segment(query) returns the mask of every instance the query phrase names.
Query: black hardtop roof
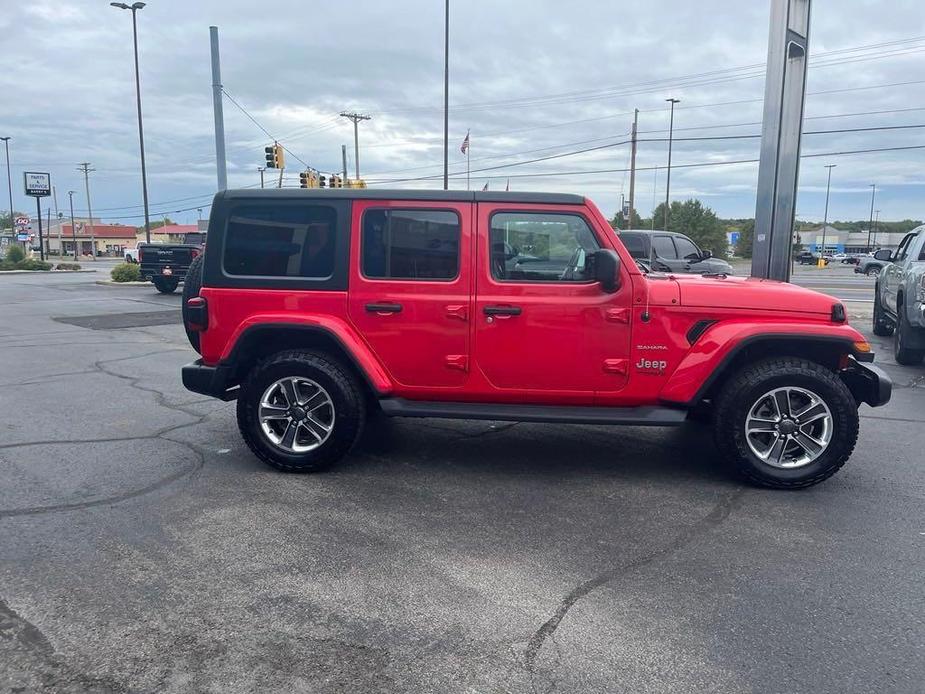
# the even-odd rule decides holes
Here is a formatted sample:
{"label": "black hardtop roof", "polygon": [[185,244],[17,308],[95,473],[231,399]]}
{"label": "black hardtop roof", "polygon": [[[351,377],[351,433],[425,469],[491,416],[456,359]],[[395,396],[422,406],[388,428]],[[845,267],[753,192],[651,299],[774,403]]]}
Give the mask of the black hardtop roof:
{"label": "black hardtop roof", "polygon": [[231,189],[218,193],[217,197],[233,200],[242,199],[296,200],[309,198],[322,199],[396,200],[405,201],[485,202],[502,203],[564,204],[580,205],[585,203],[585,198],[579,195],[558,193],[481,191],[461,191],[386,189],[309,189],[293,188],[267,189]]}
{"label": "black hardtop roof", "polygon": [[618,230],[617,233],[620,234],[628,233],[641,234],[649,236],[655,234],[660,234],[676,236],[687,236],[681,232],[669,231],[657,229],[653,230],[628,229],[626,230]]}

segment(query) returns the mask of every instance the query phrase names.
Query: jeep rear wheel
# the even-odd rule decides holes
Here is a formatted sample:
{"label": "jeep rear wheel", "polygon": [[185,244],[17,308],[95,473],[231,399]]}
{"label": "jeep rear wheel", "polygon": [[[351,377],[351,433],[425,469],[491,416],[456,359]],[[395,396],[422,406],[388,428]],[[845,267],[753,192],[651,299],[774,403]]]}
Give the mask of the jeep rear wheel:
{"label": "jeep rear wheel", "polygon": [[875,292],[873,310],[873,333],[878,336],[888,336],[892,334],[894,329],[892,324],[885,315],[880,297],[880,287],[878,282],[875,288]]}
{"label": "jeep rear wheel", "polygon": [[181,309],[185,332],[191,345],[197,352],[201,353],[200,337],[200,333],[190,329],[189,310],[187,303],[189,299],[198,297],[201,289],[202,281],[202,266],[204,256],[201,254],[192,260],[183,288]]}
{"label": "jeep rear wheel", "polygon": [[772,488],[793,489],[814,485],[833,475],[849,458],[857,440],[859,422],[856,403],[849,389],[836,374],[819,364],[799,358],[770,358],[743,368],[725,384],[716,400],[714,419],[714,435],[717,447],[738,472],[755,484]]}
{"label": "jeep rear wheel", "polygon": [[179,282],[177,279],[158,277],[154,277],[152,281],[158,292],[165,294],[171,294],[175,292],[178,286]]}
{"label": "jeep rear wheel", "polygon": [[307,351],[293,350],[276,354],[261,362],[253,369],[243,384],[237,403],[237,416],[239,428],[246,443],[259,458],[276,469],[288,472],[316,472],[335,464],[349,452],[361,433],[366,411],[362,390],[351,373],[326,355]]}

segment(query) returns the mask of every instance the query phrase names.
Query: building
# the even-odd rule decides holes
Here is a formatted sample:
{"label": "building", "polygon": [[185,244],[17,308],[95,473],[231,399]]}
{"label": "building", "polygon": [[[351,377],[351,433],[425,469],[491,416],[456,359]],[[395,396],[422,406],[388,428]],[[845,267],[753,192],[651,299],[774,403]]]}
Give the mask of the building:
{"label": "building", "polygon": [[[151,228],[151,243],[180,244],[186,243],[187,234],[200,232],[197,224],[182,225],[178,224],[172,224],[155,228]],[[143,225],[136,235],[137,242],[142,243],[146,242],[146,235]]]}
{"label": "building", "polygon": [[823,237],[826,253],[845,253],[854,254],[883,249],[895,250],[907,232],[893,232],[875,231],[870,234],[870,248],[868,248],[868,230],[854,231],[840,230],[829,225],[815,229],[795,232],[805,249],[817,254],[823,250]]}
{"label": "building", "polygon": [[[135,246],[136,230],[134,226],[102,223],[99,219],[88,219],[75,219],[77,230],[76,239],[70,221],[53,220],[49,229],[43,231],[46,254],[53,256],[60,256],[62,243],[65,255],[73,256],[77,244],[79,256],[89,256],[94,245],[97,256],[121,257],[124,249]],[[93,233],[91,240],[91,225]]]}

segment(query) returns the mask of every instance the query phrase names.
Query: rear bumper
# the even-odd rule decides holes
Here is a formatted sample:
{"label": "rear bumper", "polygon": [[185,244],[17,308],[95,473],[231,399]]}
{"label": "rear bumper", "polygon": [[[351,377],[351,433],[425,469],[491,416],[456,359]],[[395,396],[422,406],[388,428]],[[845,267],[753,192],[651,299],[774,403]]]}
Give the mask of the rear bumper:
{"label": "rear bumper", "polygon": [[892,382],[890,378],[882,369],[869,363],[859,363],[855,361],[847,370],[841,373],[842,378],[855,397],[859,404],[863,402],[873,407],[879,407],[889,402],[892,391]]}
{"label": "rear bumper", "polygon": [[190,391],[227,401],[236,399],[238,392],[238,388],[229,388],[230,370],[225,366],[206,366],[201,359],[183,366],[181,370],[183,385]]}
{"label": "rear bumper", "polygon": [[171,267],[171,275],[164,275],[163,272],[164,267],[158,266],[147,266],[141,263],[140,270],[140,274],[144,280],[149,281],[157,277],[163,277],[169,279],[174,279],[181,282],[185,281],[188,268],[175,268]]}

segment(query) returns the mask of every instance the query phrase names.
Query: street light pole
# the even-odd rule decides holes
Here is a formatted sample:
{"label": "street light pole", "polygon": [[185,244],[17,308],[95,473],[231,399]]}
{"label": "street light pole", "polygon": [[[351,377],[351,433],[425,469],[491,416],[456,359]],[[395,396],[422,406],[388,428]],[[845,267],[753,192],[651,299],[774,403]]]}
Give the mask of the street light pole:
{"label": "street light pole", "polygon": [[[76,263],[78,258],[77,243],[77,234],[74,216],[73,197],[76,191],[70,190],[68,191],[70,210],[70,215],[72,231],[72,237],[74,245],[74,258]],[[62,255],[63,253],[63,244],[62,246]]]}
{"label": "street light pole", "polygon": [[872,191],[870,211],[870,217],[868,233],[867,246],[867,252],[870,253],[871,251],[871,236],[873,224],[874,208],[874,204],[876,188],[876,184],[870,184]]}
{"label": "street light pole", "polygon": [[9,141],[12,137],[7,136],[3,137],[0,137],[0,140],[4,141],[6,153],[6,162],[8,173],[8,183],[10,211],[10,227],[13,238],[11,241],[15,239],[15,231],[14,216],[12,192],[11,173],[9,153]]}
{"label": "street light pole", "polygon": [[664,217],[665,223],[665,230],[669,230],[669,217],[670,209],[669,204],[670,188],[671,166],[673,131],[673,114],[675,104],[680,102],[680,99],[674,98],[670,98],[665,100],[670,103],[670,120],[668,150],[667,175],[665,203],[665,213]]}
{"label": "street light pole", "polygon": [[145,2],[135,2],[130,6],[125,3],[111,2],[111,6],[122,9],[131,10],[132,14],[134,57],[136,89],[137,113],[139,135],[143,197],[146,238],[147,243],[151,243],[148,197],[146,178],[146,169],[141,100],[137,29],[137,11],[145,7]]}
{"label": "street light pole", "polygon": [[443,184],[444,190],[448,190],[448,97],[449,75],[449,0],[445,1],[445,63],[444,86],[444,161]]}
{"label": "street light pole", "polygon": [[824,219],[822,231],[822,248],[820,254],[819,267],[824,267],[825,265],[826,236],[827,226],[827,221],[829,202],[830,187],[832,171],[837,165],[825,165],[828,171],[827,182],[825,205]]}

